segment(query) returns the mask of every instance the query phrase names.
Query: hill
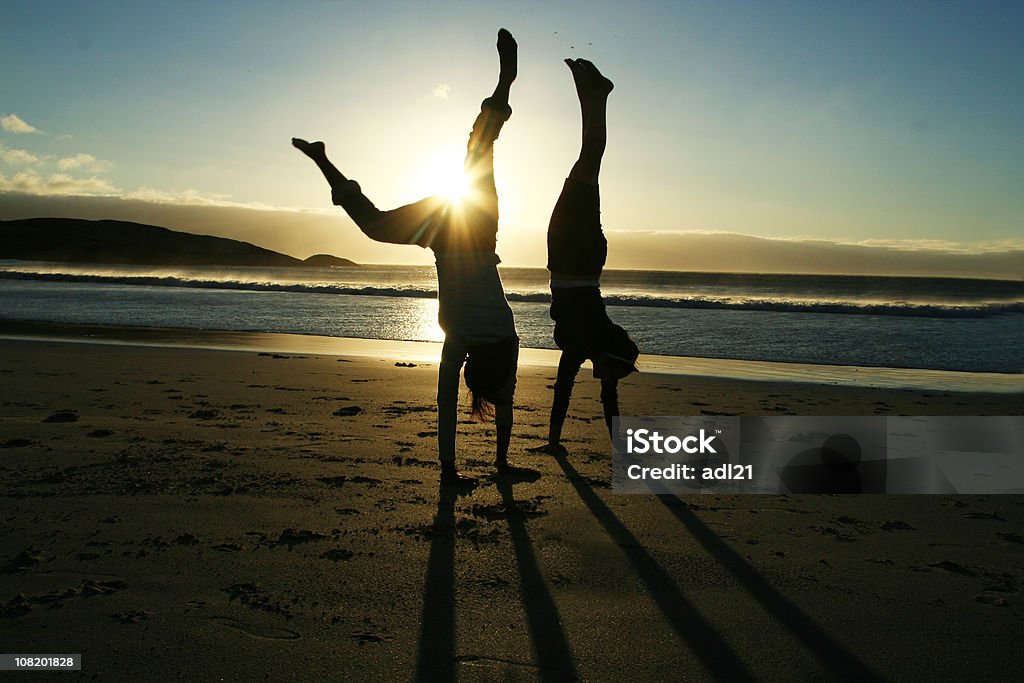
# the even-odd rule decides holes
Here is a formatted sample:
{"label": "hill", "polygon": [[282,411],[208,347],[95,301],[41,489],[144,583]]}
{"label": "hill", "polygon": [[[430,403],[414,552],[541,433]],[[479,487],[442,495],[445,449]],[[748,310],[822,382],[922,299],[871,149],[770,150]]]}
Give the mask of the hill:
{"label": "hill", "polygon": [[[299,267],[318,265],[241,241],[205,235],[197,235],[155,226],[115,220],[90,220],[67,218],[34,218],[19,220],[0,221],[0,259],[11,259],[89,263],[174,266],[208,265],[280,267]],[[330,265],[358,265],[346,259],[318,255],[313,259],[336,259]]]}
{"label": "hill", "polygon": [[316,254],[305,259],[303,263],[310,266],[323,267],[346,267],[357,266],[358,264],[348,259],[342,258],[327,254]]}

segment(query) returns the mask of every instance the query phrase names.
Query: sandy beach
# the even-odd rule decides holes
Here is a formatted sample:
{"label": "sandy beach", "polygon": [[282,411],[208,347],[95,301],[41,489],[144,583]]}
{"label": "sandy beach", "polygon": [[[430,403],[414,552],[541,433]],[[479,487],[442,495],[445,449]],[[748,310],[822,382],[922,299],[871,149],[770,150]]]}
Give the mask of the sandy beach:
{"label": "sandy beach", "polygon": [[[223,350],[0,339],[3,392],[0,416],[0,566],[0,649],[8,653],[82,653],[83,675],[98,680],[768,680],[1009,680],[1019,675],[1024,571],[1024,501],[1015,496],[622,496],[610,492],[610,454],[595,381],[579,382],[566,430],[567,461],[525,452],[545,435],[553,368],[540,364],[521,366],[511,458],[543,473],[536,482],[511,483],[489,477],[494,428],[461,419],[459,465],[485,481],[471,496],[438,492],[435,423],[436,363],[421,359],[246,350]],[[637,415],[1019,415],[1022,394],[879,388],[646,373],[626,379],[620,391],[625,412]]]}

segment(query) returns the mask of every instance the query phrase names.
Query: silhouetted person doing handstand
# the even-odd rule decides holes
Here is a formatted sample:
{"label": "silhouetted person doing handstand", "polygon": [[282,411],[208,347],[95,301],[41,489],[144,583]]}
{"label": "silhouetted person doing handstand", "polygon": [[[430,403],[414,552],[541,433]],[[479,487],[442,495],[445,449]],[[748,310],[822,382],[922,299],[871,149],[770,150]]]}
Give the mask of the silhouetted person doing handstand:
{"label": "silhouetted person doing handstand", "polygon": [[496,240],[498,225],[498,202],[493,173],[493,145],[512,110],[508,103],[510,88],[517,75],[517,44],[509,32],[503,29],[498,33],[499,79],[492,96],[484,100],[469,137],[464,168],[472,190],[459,206],[437,196],[385,212],[376,208],[356,182],[348,179],[327,159],[323,143],[293,139],[292,144],[314,160],[330,184],[333,203],[342,207],[365,234],[376,241],[398,244],[413,244],[434,250],[438,278],[439,324],[446,334],[438,375],[438,442],[442,484],[474,485],[474,479],[457,474],[455,454],[459,374],[465,364],[464,377],[473,397],[472,412],[478,417],[494,415],[497,431],[496,464],[499,474],[536,474],[531,471],[509,465],[507,458],[513,419],[512,410],[518,354],[518,339],[512,312],[505,297],[497,269]]}
{"label": "silhouetted person doing handstand", "polygon": [[613,418],[619,414],[617,385],[620,379],[635,371],[638,348],[626,331],[608,318],[600,290],[600,279],[607,256],[607,243],[600,224],[599,172],[607,140],[606,110],[608,97],[614,86],[591,62],[581,59],[565,59],[573,76],[582,111],[582,142],[579,157],[572,168],[551,216],[547,237],[551,292],[550,316],[555,322],[554,339],[561,352],[550,417],[548,443],[534,450],[560,455],[567,454],[560,441],[576,375],[586,358],[592,361],[595,377],[601,381],[601,397],[606,424],[611,436]]}

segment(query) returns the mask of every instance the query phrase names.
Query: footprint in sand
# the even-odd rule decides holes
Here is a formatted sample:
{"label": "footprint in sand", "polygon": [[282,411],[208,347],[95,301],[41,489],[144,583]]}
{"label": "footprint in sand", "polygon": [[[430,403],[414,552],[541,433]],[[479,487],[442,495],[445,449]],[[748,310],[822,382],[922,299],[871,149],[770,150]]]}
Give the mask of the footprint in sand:
{"label": "footprint in sand", "polygon": [[325,552],[319,557],[336,562],[341,561],[347,561],[351,559],[355,556],[354,552],[346,549],[336,548]]}
{"label": "footprint in sand", "polygon": [[79,415],[77,411],[68,409],[61,409],[41,421],[47,423],[68,423],[77,421],[79,419]]}
{"label": "footprint in sand", "polygon": [[274,545],[286,545],[290,551],[296,545],[309,542],[328,538],[327,535],[309,530],[298,530],[291,528],[286,528],[281,533],[276,542],[272,543]]}
{"label": "footprint in sand", "polygon": [[331,415],[338,416],[353,416],[359,414],[364,410],[358,406],[349,406],[347,407],[343,407],[336,410]]}
{"label": "footprint in sand", "polygon": [[987,605],[1001,607],[1005,607],[1009,606],[1009,602],[1004,598],[996,596],[983,594],[975,595],[975,601]]}
{"label": "footprint in sand", "polygon": [[217,551],[224,552],[238,552],[242,550],[241,546],[231,543],[224,543],[213,546],[212,545],[212,549]]}
{"label": "footprint in sand", "polygon": [[133,624],[152,619],[153,613],[146,610],[130,610],[113,614],[112,613],[111,618],[123,624]]}
{"label": "footprint in sand", "polygon": [[18,438],[14,438],[0,444],[0,448],[20,448],[29,446],[37,443],[29,439]]}
{"label": "footprint in sand", "polygon": [[214,616],[206,618],[210,622],[239,631],[254,637],[275,640],[296,640],[300,638],[300,634],[294,631],[287,629],[245,622],[239,620],[231,617],[221,616]]}

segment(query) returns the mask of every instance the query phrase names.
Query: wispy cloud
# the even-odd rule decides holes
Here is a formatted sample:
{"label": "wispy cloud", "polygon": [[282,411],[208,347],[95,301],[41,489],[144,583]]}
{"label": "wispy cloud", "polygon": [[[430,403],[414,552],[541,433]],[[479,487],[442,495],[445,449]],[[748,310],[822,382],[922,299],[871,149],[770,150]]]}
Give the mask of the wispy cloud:
{"label": "wispy cloud", "polygon": [[94,176],[87,178],[76,178],[66,174],[58,173],[45,176],[33,171],[21,171],[8,178],[0,173],[0,192],[17,192],[35,195],[109,195],[117,192],[117,188],[105,180]]}
{"label": "wispy cloud", "polygon": [[692,229],[688,230],[605,230],[607,234],[629,239],[647,236],[654,238],[710,238],[742,240],[752,240],[767,245],[784,245],[788,244],[831,248],[852,247],[870,248],[908,252],[931,252],[955,255],[959,254],[966,255],[996,254],[1024,250],[1024,238],[1010,237],[994,240],[960,241],[937,239],[881,239],[875,238],[859,240],[829,239],[808,235],[774,235],[770,236],[715,230]]}
{"label": "wispy cloud", "polygon": [[232,204],[229,195],[204,193],[191,188],[181,191],[168,191],[147,187],[140,187],[134,191],[126,193],[122,196],[126,199],[162,204],[179,204],[205,206],[223,206]]}
{"label": "wispy cloud", "polygon": [[40,162],[41,158],[23,149],[11,149],[7,148],[0,142],[0,160],[9,165],[16,165],[20,166],[36,164]]}
{"label": "wispy cloud", "polygon": [[82,168],[94,173],[101,173],[107,171],[112,166],[111,162],[98,159],[92,155],[84,153],[78,153],[72,156],[63,158],[57,161],[57,168],[64,171]]}
{"label": "wispy cloud", "polygon": [[440,83],[433,88],[432,93],[436,98],[447,100],[451,90],[451,86],[445,83]]}
{"label": "wispy cloud", "polygon": [[[239,202],[232,199],[230,195],[204,192],[191,188],[183,190],[165,190],[142,186],[130,191],[119,188],[108,181],[95,175],[85,178],[75,177],[67,173],[47,173],[33,169],[18,172],[11,176],[0,175],[0,193],[18,193],[40,197],[75,196],[85,198],[101,198],[155,205],[207,208],[240,209],[263,212],[279,212],[315,215],[335,216],[337,212],[334,208],[312,208],[288,206],[278,206],[257,202]],[[109,162],[94,159],[91,155],[80,154],[58,161],[57,166],[64,171],[89,166],[86,170],[98,173],[109,166]]]}
{"label": "wispy cloud", "polygon": [[0,126],[6,131],[14,133],[39,133],[41,131],[23,120],[14,113],[8,115],[0,118]]}
{"label": "wispy cloud", "polygon": [[1006,238],[999,240],[991,240],[964,242],[931,239],[901,240],[869,239],[851,243],[856,246],[879,247],[910,251],[934,251],[952,253],[974,254],[999,253],[1016,250],[1024,250],[1024,238]]}
{"label": "wispy cloud", "polygon": [[151,204],[240,209],[265,212],[271,211],[278,212],[314,214],[334,216],[338,211],[333,208],[321,208],[313,209],[300,207],[271,205],[259,202],[239,202],[232,199],[231,195],[203,192],[191,188],[180,191],[163,190],[142,186],[133,191],[119,193],[119,197],[124,200],[137,201]]}

